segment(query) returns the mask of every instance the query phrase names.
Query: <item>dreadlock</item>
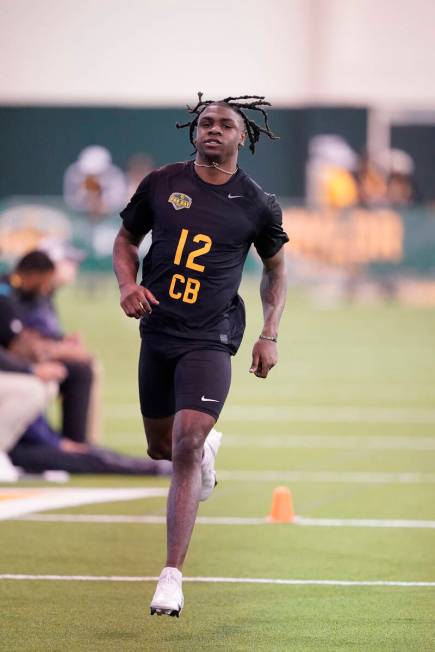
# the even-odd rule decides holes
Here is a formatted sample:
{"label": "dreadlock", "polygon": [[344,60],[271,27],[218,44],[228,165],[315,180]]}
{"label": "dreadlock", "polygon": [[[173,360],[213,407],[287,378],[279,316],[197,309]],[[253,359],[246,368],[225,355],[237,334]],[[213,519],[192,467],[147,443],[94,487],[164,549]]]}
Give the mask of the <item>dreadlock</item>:
{"label": "dreadlock", "polygon": [[[213,104],[220,105],[227,105],[238,113],[242,117],[249,142],[249,149],[254,155],[256,145],[262,133],[266,134],[270,139],[275,140],[280,138],[271,131],[268,122],[268,116],[263,106],[271,106],[270,102],[265,101],[265,96],[247,95],[235,97],[227,97],[222,100],[217,101],[209,100],[203,100],[203,93],[198,91],[198,101],[195,107],[191,107],[187,104],[187,109],[190,114],[194,114],[192,120],[182,124],[176,123],[178,129],[189,127],[189,139],[194,148],[194,154],[197,150],[194,140],[194,133],[198,123],[199,117],[206,107]],[[264,127],[260,126],[253,120],[248,118],[245,112],[247,110],[257,111],[262,114],[264,121]]]}

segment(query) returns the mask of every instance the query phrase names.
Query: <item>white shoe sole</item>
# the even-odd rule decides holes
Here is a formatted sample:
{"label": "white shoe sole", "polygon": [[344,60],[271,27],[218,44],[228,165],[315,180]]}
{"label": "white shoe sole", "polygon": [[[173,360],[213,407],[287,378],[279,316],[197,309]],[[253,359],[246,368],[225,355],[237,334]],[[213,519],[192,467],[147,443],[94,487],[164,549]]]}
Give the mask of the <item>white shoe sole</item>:
{"label": "white shoe sole", "polygon": [[151,604],[150,609],[150,614],[153,615],[155,614],[159,616],[166,615],[172,617],[176,617],[178,618],[181,614],[183,608],[184,602],[184,598],[179,609],[169,608],[162,605],[159,606]]}

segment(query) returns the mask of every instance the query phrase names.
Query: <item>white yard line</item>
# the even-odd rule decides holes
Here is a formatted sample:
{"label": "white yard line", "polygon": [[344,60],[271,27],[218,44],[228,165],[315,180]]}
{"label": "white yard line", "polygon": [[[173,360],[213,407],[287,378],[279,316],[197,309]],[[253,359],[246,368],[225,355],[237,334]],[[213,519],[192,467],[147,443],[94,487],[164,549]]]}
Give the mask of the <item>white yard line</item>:
{"label": "white yard line", "polygon": [[[229,577],[200,577],[183,577],[183,582],[202,583],[258,584],[269,585],[280,585],[303,586],[310,585],[321,586],[372,587],[435,587],[435,581],[407,581],[373,580],[333,580],[299,579],[247,578]],[[154,582],[158,580],[158,576],[97,576],[75,575],[38,575],[16,574],[0,574],[0,580],[15,580],[26,581],[30,580],[43,581],[79,581],[102,582]]]}
{"label": "white yard line", "polygon": [[27,514],[61,508],[98,503],[135,500],[139,499],[166,496],[168,489],[163,487],[111,488],[75,488],[55,487],[51,488],[39,487],[34,488],[30,487],[0,487],[1,498],[0,503],[0,521],[21,516]]}
{"label": "white yard line", "polygon": [[[245,405],[228,405],[222,414],[225,418],[232,421],[254,421],[281,422],[290,421],[294,422],[365,423],[414,423],[431,424],[435,423],[435,409],[415,407],[396,407],[348,406],[277,406],[253,404]],[[128,403],[120,404],[111,406],[105,406],[104,415],[111,420],[140,417],[140,412],[137,405]]]}
{"label": "white yard line", "polygon": [[261,470],[257,471],[247,470],[217,470],[218,479],[241,482],[279,482],[340,483],[383,484],[431,484],[435,483],[435,473],[405,472],[375,472],[363,471],[359,472],[333,471],[265,471]]}
{"label": "white yard line", "polygon": [[[435,520],[374,519],[350,519],[328,518],[312,518],[296,516],[294,521],[289,525],[303,526],[377,528],[431,529],[435,529]],[[19,518],[20,521],[83,523],[119,524],[155,524],[162,525],[166,524],[166,517],[156,515],[139,515],[135,516],[123,515],[55,514],[39,514]],[[206,525],[241,526],[260,525],[271,525],[267,518],[243,517],[212,517],[198,516],[195,524]]]}

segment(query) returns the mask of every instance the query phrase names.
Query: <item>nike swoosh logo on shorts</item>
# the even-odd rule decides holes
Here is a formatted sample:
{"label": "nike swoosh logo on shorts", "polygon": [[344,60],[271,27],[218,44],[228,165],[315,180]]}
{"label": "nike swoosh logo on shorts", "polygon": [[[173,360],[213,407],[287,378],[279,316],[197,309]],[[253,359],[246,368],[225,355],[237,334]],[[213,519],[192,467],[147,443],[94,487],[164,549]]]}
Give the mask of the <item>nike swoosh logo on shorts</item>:
{"label": "nike swoosh logo on shorts", "polygon": [[201,398],[201,401],[206,402],[221,402],[218,400],[204,397],[204,394]]}
{"label": "nike swoosh logo on shorts", "polygon": [[231,199],[238,198],[242,198],[245,196],[239,195],[234,195],[228,194],[228,198]]}

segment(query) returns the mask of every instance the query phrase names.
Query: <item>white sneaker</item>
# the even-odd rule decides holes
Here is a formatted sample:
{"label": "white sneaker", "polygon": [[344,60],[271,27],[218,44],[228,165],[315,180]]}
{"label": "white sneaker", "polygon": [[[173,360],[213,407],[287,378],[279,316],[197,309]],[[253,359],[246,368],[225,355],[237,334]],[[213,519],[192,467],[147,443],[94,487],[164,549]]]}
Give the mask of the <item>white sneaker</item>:
{"label": "white sneaker", "polygon": [[201,474],[202,484],[200,497],[200,501],[204,501],[208,499],[217,483],[215,469],[215,459],[220,446],[222,438],[222,434],[213,428],[208,435],[204,444],[204,450],[201,465]]}
{"label": "white sneaker", "polygon": [[16,482],[19,478],[19,472],[17,468],[13,466],[7,454],[0,450],[0,482]]}
{"label": "white sneaker", "polygon": [[183,608],[184,600],[182,589],[182,574],[177,568],[169,567],[165,567],[162,571],[160,575],[155,593],[150,606],[151,615],[166,615],[179,617]]}

